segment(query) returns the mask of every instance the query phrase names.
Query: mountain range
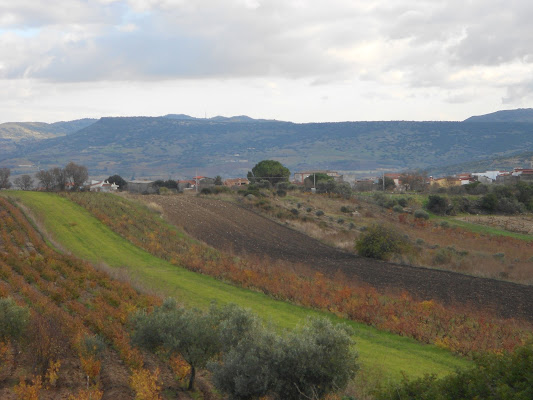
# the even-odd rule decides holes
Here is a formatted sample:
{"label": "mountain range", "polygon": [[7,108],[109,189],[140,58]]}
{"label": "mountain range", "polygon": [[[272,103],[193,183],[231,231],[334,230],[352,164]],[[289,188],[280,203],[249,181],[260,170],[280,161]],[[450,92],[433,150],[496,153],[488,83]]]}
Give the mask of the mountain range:
{"label": "mountain range", "polygon": [[533,108],[503,111],[453,122],[375,121],[325,123],[296,123],[272,120],[259,120],[244,116],[201,119],[182,114],[171,114],[160,117],[109,117],[96,120],[87,119],[50,124],[36,123],[9,123],[0,125],[0,166],[10,167],[14,175],[64,165],[71,161],[87,166],[91,175],[105,177],[117,173],[126,178],[185,178],[197,174],[230,177],[243,176],[258,162],[264,159],[277,159],[293,172],[308,169],[330,169],[356,176],[372,176],[384,171],[400,171],[410,169],[428,170],[434,175],[465,167],[465,162],[475,163],[471,166],[490,165],[490,161],[512,156],[529,166],[529,159],[516,156],[533,150]]}

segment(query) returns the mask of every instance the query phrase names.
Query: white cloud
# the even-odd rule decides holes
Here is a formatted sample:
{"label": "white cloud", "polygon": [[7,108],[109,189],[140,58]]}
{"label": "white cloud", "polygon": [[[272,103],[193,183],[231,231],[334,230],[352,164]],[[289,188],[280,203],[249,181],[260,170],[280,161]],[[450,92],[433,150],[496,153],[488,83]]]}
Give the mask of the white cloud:
{"label": "white cloud", "polygon": [[511,104],[521,104],[531,98],[533,63],[533,28],[528,17],[533,14],[533,3],[527,0],[440,0],[378,0],[369,2],[302,0],[103,0],[94,1],[60,0],[45,2],[33,0],[0,0],[0,79],[22,82],[26,80],[77,84],[83,82],[151,82],[229,79],[249,82],[264,79],[268,81],[297,80],[315,88],[345,87],[351,89],[362,84],[375,102],[381,95],[385,103],[392,96],[431,97],[450,104],[473,104],[476,93],[482,92]]}

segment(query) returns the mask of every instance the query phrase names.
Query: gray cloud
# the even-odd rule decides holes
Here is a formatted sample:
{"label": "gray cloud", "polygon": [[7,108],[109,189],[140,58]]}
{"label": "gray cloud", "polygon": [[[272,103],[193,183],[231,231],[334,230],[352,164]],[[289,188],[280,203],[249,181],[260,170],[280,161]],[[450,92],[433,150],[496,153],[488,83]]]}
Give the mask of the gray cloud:
{"label": "gray cloud", "polygon": [[[362,2],[343,0],[320,2],[301,0],[201,0],[197,1],[167,0],[92,1],[60,0],[49,2],[0,0],[0,7],[5,11],[0,19],[0,77],[4,79],[32,78],[50,81],[68,82],[104,80],[152,80],[224,77],[267,77],[310,78],[316,85],[353,78],[388,85],[401,85],[407,89],[443,88],[449,101],[458,102],[468,98],[464,93],[474,93],[476,84],[508,89],[504,101],[514,101],[527,91],[530,74],[526,73],[533,65],[533,29],[528,17],[533,14],[533,3],[527,0],[494,0],[460,1],[410,0]],[[521,73],[513,76],[490,72],[495,68],[514,64],[522,65]]]}

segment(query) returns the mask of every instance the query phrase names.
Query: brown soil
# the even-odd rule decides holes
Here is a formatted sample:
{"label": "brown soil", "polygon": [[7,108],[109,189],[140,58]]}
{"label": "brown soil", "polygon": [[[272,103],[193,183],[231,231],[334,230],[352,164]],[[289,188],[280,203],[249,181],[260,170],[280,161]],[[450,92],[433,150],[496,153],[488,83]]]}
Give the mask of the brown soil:
{"label": "brown soil", "polygon": [[153,195],[140,197],[146,202],[156,203],[163,208],[165,217],[172,223],[181,227],[192,236],[218,249],[225,250],[231,249],[239,254],[251,254],[305,265],[330,277],[339,276],[339,271],[351,283],[368,284],[382,290],[406,291],[420,299],[433,299],[449,304],[490,310],[505,318],[523,318],[533,322],[533,286],[524,285],[490,279],[468,276],[453,272],[394,264],[361,257],[328,246],[301,233],[279,224],[238,205],[210,198],[191,196],[157,196]]}

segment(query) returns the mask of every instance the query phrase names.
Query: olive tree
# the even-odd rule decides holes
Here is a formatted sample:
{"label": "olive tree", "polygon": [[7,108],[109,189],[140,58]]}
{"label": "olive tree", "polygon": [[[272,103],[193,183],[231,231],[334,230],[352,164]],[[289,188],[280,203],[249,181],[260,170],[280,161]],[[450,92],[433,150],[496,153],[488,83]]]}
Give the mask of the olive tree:
{"label": "olive tree", "polygon": [[310,319],[303,328],[281,336],[263,328],[251,330],[237,345],[224,354],[220,362],[213,362],[209,364],[215,386],[222,392],[227,394],[231,400],[250,400],[268,396],[277,399],[295,400],[321,398],[328,393],[344,388],[353,377],[358,369],[357,358],[349,328],[345,324],[333,325],[328,319]]}
{"label": "olive tree", "polygon": [[190,391],[193,387],[197,369],[206,367],[207,363],[222,351],[235,345],[254,323],[251,319],[251,314],[235,306],[227,306],[221,309],[213,305],[206,314],[198,309],[188,309],[177,306],[175,301],[170,299],[149,314],[145,312],[137,313],[133,319],[134,332],[132,336],[133,343],[153,351],[160,349],[169,355],[178,354],[190,365],[191,370],[188,387]]}

